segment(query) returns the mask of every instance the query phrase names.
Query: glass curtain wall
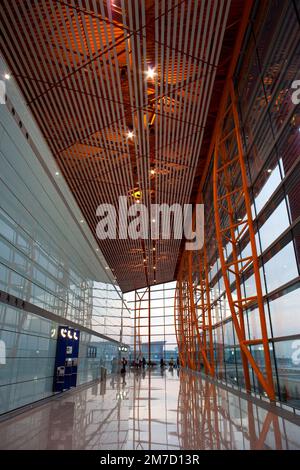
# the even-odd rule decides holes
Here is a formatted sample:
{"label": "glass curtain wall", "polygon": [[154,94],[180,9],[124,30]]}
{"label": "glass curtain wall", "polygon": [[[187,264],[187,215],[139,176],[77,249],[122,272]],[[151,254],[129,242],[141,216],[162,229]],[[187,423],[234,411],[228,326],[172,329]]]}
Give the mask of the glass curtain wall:
{"label": "glass curtain wall", "polygon": [[[112,359],[118,355],[118,344],[110,340],[128,343],[131,333],[131,319],[118,286],[106,276],[98,257],[97,250],[89,245],[71,209],[60,195],[53,181],[43,167],[24,133],[24,125],[20,128],[15,120],[16,109],[13,114],[4,103],[0,107],[0,288],[4,297],[13,296],[25,303],[25,308],[17,308],[0,301],[0,414],[51,395],[52,389],[56,348],[57,327],[72,321],[105,337],[101,337],[83,332],[80,340],[78,384],[100,377],[100,365],[105,365],[110,372]],[[43,310],[43,319],[34,313],[37,307]],[[52,314],[58,315],[53,322],[46,318],[53,318]],[[30,114],[25,125],[30,125]],[[43,142],[42,137],[38,135],[37,140]]]}
{"label": "glass curtain wall", "polygon": [[[292,102],[292,82],[300,78],[300,53],[299,2],[268,1],[257,3],[235,75],[235,84],[242,127],[244,150],[246,158],[254,223],[270,345],[274,380],[278,399],[292,406],[300,407],[300,318],[299,314],[300,290],[299,268],[300,248],[300,108]],[[244,379],[239,346],[230,316],[230,311],[226,298],[215,236],[211,168],[204,189],[206,236],[210,270],[211,297],[213,302],[214,346],[218,377],[244,388]],[[259,339],[258,312],[255,305],[244,314],[248,339]],[[255,288],[253,274],[250,268],[243,276],[244,293],[250,296]],[[250,249],[249,238],[246,233],[239,244],[241,253],[246,256]],[[252,351],[258,363],[262,354],[261,346],[252,346]],[[256,392],[263,393],[254,375],[252,375],[252,387]],[[229,247],[225,257],[230,255]],[[232,283],[233,293],[236,286]]]}
{"label": "glass curtain wall", "polygon": [[[135,291],[124,294],[124,298],[131,312],[132,324],[134,324],[135,310],[137,313],[136,325],[137,337],[136,354],[137,358],[144,357],[148,362],[149,358],[148,348],[149,338],[149,330],[150,336],[151,349],[150,360],[156,363],[162,358],[168,363],[172,357],[174,361],[176,361],[178,353],[174,324],[174,298],[176,282],[167,283],[151,286],[148,292],[143,296],[145,290],[141,289],[137,291],[138,296],[142,299],[139,306],[135,298]],[[134,360],[134,329],[133,327],[131,341],[131,359]],[[149,329],[149,304],[150,306],[150,330]]]}

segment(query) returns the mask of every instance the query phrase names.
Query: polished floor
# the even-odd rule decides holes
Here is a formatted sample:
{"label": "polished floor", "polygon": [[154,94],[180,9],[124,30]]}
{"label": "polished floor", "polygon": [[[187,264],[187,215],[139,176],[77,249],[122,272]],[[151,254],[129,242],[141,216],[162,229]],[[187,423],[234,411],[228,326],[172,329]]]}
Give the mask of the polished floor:
{"label": "polished floor", "polygon": [[0,449],[7,449],[141,449],[159,449],[163,450],[194,449],[300,449],[300,426],[295,423],[295,418],[282,417],[239,396],[200,378],[183,371],[167,371],[154,370],[150,371],[128,372],[125,377],[108,378],[106,382],[96,384],[61,396],[10,419],[0,423]]}

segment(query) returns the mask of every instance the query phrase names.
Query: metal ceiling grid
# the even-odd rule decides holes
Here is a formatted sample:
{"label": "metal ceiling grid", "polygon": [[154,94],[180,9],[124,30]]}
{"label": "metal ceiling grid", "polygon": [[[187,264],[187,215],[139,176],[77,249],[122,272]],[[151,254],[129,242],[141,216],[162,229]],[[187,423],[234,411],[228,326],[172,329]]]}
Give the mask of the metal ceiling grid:
{"label": "metal ceiling grid", "polygon": [[[3,0],[1,4],[0,23],[1,27],[1,49],[24,95],[89,226],[95,236],[97,223],[96,210],[100,203],[111,203],[117,206],[118,196],[127,195],[129,205],[134,199],[132,194],[135,189],[141,191],[141,201],[149,207],[151,203],[184,204],[190,201],[195,176],[203,150],[202,145],[212,101],[218,99],[212,96],[216,80],[222,84],[224,66],[220,61],[228,51],[223,43],[234,35],[234,24],[238,16],[237,2],[226,0],[134,0],[130,1],[78,0]],[[107,240],[97,241],[123,292],[155,283],[167,282],[173,279],[180,248],[181,240]],[[147,80],[145,72],[149,66],[155,68],[155,79]],[[135,138],[128,140],[127,133],[132,127]]]}

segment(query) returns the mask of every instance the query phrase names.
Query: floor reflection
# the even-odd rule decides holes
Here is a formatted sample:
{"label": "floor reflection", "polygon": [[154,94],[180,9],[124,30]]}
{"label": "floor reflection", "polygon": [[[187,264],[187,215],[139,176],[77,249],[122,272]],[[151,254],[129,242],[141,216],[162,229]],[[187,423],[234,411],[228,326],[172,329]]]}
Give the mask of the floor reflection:
{"label": "floor reflection", "polygon": [[291,420],[282,417],[234,394],[212,384],[200,377],[173,369],[163,371],[157,370],[132,372],[122,376],[108,378],[106,382],[99,383],[56,399],[0,424],[0,449],[143,449],[159,449],[163,450],[186,449],[300,449],[300,427]]}

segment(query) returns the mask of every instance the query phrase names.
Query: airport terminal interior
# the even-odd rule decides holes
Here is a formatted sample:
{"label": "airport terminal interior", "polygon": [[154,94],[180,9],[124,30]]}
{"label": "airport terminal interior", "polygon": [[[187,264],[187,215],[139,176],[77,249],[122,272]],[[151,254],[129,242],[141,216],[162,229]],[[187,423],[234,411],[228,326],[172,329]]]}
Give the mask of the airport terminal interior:
{"label": "airport terminal interior", "polygon": [[1,0],[0,16],[0,449],[57,450],[300,450],[300,0]]}

